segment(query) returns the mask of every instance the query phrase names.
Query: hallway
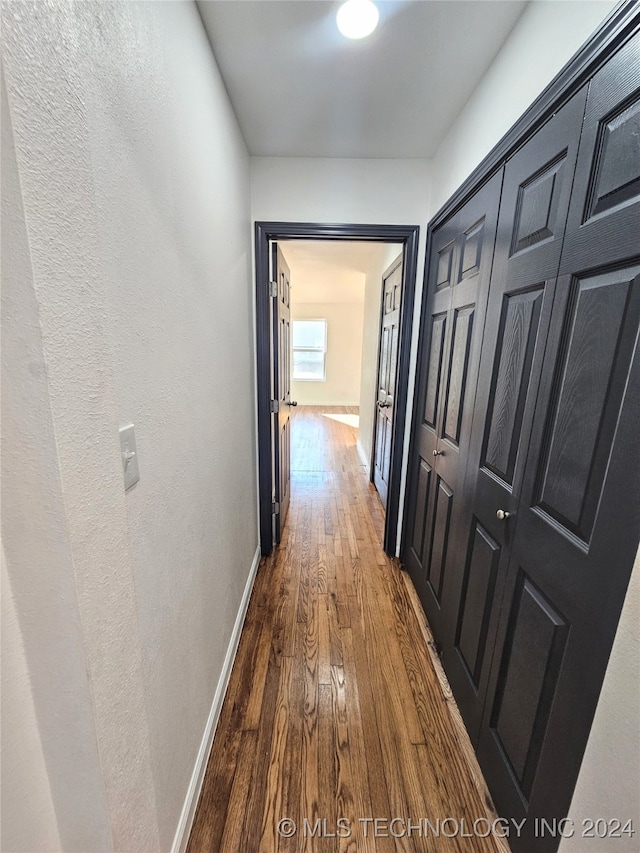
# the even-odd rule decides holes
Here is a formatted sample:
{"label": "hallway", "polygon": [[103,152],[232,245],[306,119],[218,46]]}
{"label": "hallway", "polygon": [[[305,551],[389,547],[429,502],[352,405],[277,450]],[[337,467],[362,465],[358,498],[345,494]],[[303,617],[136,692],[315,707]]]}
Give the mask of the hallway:
{"label": "hallway", "polygon": [[[281,545],[259,568],[226,698],[224,703],[189,843],[188,851],[358,851],[507,851],[504,839],[479,837],[487,832],[487,820],[481,820],[473,837],[474,820],[493,819],[469,743],[448,702],[425,642],[426,629],[413,611],[411,582],[383,552],[380,545],[384,520],[377,493],[369,482],[356,450],[357,429],[338,418],[358,413],[356,409],[299,407],[292,417],[292,501]],[[294,822],[280,826],[293,837],[278,835],[278,824],[286,817]]]}

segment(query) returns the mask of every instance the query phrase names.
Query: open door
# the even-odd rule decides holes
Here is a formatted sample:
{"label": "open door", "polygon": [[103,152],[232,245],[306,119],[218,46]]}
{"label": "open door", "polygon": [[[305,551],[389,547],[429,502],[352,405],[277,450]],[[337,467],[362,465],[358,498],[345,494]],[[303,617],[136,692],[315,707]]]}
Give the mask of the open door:
{"label": "open door", "polygon": [[401,253],[384,273],[382,283],[383,288],[382,299],[375,421],[375,434],[373,444],[372,476],[375,487],[386,510],[387,504],[391,458],[392,432],[395,397],[400,318],[403,264],[403,257]]}
{"label": "open door", "polygon": [[[255,225],[256,301],[256,361],[260,546],[264,557],[271,553],[274,544],[282,531],[289,500],[289,405],[293,405],[289,398],[289,372],[284,373],[285,388],[281,388],[282,364],[287,364],[292,343],[289,334],[283,342],[285,353],[279,343],[281,325],[289,329],[288,273],[285,260],[280,260],[286,286],[278,271],[278,252],[275,243],[279,240],[306,239],[346,239],[403,244],[402,301],[393,406],[393,440],[389,437],[388,446],[391,456],[388,478],[388,506],[385,518],[384,549],[390,555],[395,555],[402,473],[402,463],[415,283],[417,264],[419,227],[410,225],[342,224],[257,221]],[[279,518],[274,515],[274,509],[279,509]]]}
{"label": "open door", "polygon": [[271,245],[272,316],[273,332],[272,337],[273,359],[271,407],[273,420],[272,478],[273,486],[273,543],[279,544],[290,501],[290,408],[292,404],[290,397],[290,354],[291,341],[290,318],[290,272],[280,248],[274,241]]}

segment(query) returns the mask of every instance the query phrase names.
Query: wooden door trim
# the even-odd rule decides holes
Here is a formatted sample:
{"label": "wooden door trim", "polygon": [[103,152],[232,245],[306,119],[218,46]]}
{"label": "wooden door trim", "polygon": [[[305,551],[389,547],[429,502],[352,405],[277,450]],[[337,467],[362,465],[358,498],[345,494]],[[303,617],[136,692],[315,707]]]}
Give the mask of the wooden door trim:
{"label": "wooden door trim", "polygon": [[399,506],[407,404],[411,341],[418,253],[419,225],[336,224],[256,221],[255,226],[256,341],[256,378],[257,400],[259,519],[261,549],[264,556],[272,552],[273,540],[271,515],[272,485],[271,458],[272,424],[270,409],[270,378],[271,364],[268,285],[269,279],[269,241],[286,239],[341,240],[362,240],[374,242],[399,243],[403,245],[403,270],[401,312],[398,349],[398,369],[397,406],[394,416],[388,503],[385,524],[383,546],[386,553],[395,557],[398,528]]}
{"label": "wooden door trim", "polygon": [[611,57],[614,53],[633,37],[640,27],[640,0],[621,0],[592,36],[570,60],[469,176],[436,213],[427,225],[424,271],[417,346],[417,361],[408,456],[408,467],[403,512],[403,525],[400,537],[400,559],[404,559],[410,537],[408,526],[414,475],[412,464],[415,457],[421,396],[420,370],[430,350],[430,326],[428,322],[428,311],[433,295],[428,283],[429,261],[432,249],[432,233],[461,208],[504,164],[506,160],[531,138]]}

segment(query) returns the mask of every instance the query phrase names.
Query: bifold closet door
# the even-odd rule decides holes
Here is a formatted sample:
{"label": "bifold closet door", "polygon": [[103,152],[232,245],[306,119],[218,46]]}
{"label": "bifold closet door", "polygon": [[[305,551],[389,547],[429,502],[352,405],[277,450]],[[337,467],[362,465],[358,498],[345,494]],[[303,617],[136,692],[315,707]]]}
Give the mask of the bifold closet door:
{"label": "bifold closet door", "polygon": [[452,548],[443,599],[443,664],[473,743],[477,742],[486,693],[493,646],[515,524],[538,385],[557,278],[586,99],[586,87],[568,102],[506,165],[499,216],[495,255],[490,287],[465,485],[465,499],[457,504],[452,537],[458,548]]}
{"label": "bifold closet door", "polygon": [[427,284],[432,297],[428,328],[429,342],[420,374],[419,423],[414,441],[410,495],[409,543],[403,555],[405,565],[412,577],[437,642],[442,635],[441,604],[449,548],[452,516],[462,487],[471,423],[489,282],[492,264],[502,177],[501,171],[492,177],[465,206],[433,233]]}
{"label": "bifold closet door", "polygon": [[[640,361],[638,353],[640,314],[640,35],[619,51],[591,81],[566,231],[517,514],[506,583],[478,748],[479,759],[500,815],[523,816],[566,816],[580,767],[637,548],[640,531]],[[509,839],[515,852],[545,853],[557,849],[558,838],[535,836],[535,822],[530,819],[520,839]]]}

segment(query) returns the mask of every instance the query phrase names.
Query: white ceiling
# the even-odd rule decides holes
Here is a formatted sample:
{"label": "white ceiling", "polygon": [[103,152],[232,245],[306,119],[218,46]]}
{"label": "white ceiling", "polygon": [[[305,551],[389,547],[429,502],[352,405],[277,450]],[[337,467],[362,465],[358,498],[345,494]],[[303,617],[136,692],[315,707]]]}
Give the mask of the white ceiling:
{"label": "white ceiling", "polygon": [[[293,240],[279,242],[291,274],[291,295],[292,303],[347,303],[362,302],[364,298],[365,275],[377,257],[387,248],[387,244],[359,241],[334,241]],[[402,247],[398,244],[398,253]]]}
{"label": "white ceiling", "polygon": [[198,5],[250,153],[254,156],[392,158],[418,158],[431,157],[527,5],[525,0],[379,0],[380,23],[373,35],[361,41],[349,41],[340,35],[335,24],[335,13],[340,3],[329,0],[199,0]]}
{"label": "white ceiling", "polygon": [[381,247],[386,245],[378,242],[368,241],[333,240],[286,240],[279,243],[289,264],[299,269],[303,266],[307,268],[318,265],[325,269],[330,270],[338,268],[361,273],[366,273],[371,266],[373,261],[381,252]]}

